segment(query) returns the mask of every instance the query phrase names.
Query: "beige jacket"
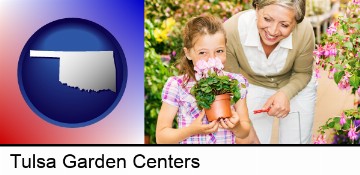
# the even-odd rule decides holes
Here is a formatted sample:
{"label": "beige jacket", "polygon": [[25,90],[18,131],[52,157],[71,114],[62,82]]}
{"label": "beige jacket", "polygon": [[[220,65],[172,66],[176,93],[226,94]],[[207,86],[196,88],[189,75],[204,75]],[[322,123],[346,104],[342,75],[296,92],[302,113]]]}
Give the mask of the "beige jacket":
{"label": "beige jacket", "polygon": [[292,39],[293,49],[289,50],[287,59],[283,69],[277,75],[271,76],[264,76],[256,74],[251,68],[244,53],[240,40],[238,28],[238,18],[244,12],[240,12],[227,20],[224,24],[227,36],[227,60],[225,64],[225,69],[230,72],[239,73],[246,77],[251,84],[273,89],[278,89],[286,94],[290,99],[303,89],[308,83],[310,81],[313,69],[313,52],[315,45],[314,34],[312,26],[306,18],[299,24],[295,27],[292,33]]}

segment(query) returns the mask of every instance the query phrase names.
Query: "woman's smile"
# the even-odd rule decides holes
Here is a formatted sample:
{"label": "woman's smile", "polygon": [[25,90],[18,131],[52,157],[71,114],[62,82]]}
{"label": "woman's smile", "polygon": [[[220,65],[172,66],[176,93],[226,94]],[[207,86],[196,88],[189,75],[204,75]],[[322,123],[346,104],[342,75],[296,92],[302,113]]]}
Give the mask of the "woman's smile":
{"label": "woman's smile", "polygon": [[265,39],[271,42],[273,42],[277,41],[278,36],[273,36],[269,34],[269,33],[264,30],[265,34]]}

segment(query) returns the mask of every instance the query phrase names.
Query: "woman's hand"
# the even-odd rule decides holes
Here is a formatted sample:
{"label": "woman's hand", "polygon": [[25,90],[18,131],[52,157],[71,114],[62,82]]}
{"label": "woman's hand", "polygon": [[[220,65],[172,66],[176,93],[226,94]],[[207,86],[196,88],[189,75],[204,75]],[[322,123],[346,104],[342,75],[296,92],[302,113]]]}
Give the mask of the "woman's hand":
{"label": "woman's hand", "polygon": [[290,110],[290,102],[288,98],[285,93],[279,91],[269,98],[263,107],[264,110],[270,108],[271,108],[269,112],[268,111],[268,115],[277,117],[278,118],[283,118],[287,116],[289,114]]}
{"label": "woman's hand", "polygon": [[236,112],[232,109],[231,108],[232,116],[229,118],[222,118],[219,120],[220,126],[220,128],[227,129],[231,131],[233,131],[234,128],[239,125],[240,118],[237,112]]}
{"label": "woman's hand", "polygon": [[204,109],[199,115],[193,122],[189,127],[191,128],[192,134],[192,135],[199,134],[206,134],[213,133],[217,131],[219,126],[219,123],[215,120],[208,124],[203,124],[202,121],[205,115]]}

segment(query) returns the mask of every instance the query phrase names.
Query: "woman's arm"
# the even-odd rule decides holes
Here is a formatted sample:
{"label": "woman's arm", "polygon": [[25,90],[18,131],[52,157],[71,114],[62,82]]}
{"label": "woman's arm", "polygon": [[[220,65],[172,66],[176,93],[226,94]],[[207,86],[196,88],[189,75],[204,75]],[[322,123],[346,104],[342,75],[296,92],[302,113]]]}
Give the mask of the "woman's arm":
{"label": "woman's arm", "polygon": [[[309,82],[311,78],[313,70],[313,65],[314,61],[313,56],[313,52],[315,48],[315,39],[313,30],[312,26],[308,20],[304,19],[303,23],[298,24],[298,28],[297,37],[292,39],[299,39],[295,42],[297,43],[295,47],[299,47],[299,50],[295,57],[296,57],[293,64],[292,69],[292,74],[288,83],[283,87],[278,90],[282,92],[287,96],[289,100],[293,97],[303,89],[304,89]],[[305,32],[299,32],[303,30]]]}
{"label": "woman's arm", "polygon": [[[304,21],[300,24],[298,24],[298,31],[295,39],[298,38],[296,47],[300,47],[293,64],[292,69],[292,74],[290,77],[289,81],[286,85],[279,89],[277,93],[270,97],[264,105],[262,109],[267,109],[271,107],[270,111],[267,113],[271,116],[275,116],[279,118],[286,117],[290,111],[290,99],[296,95],[303,89],[304,89],[311,79],[312,74],[313,70],[313,64],[314,60],[313,57],[313,53],[315,45],[315,40],[312,26],[308,20],[304,19]],[[304,31],[306,32],[299,32]]]}
{"label": "woman's arm", "polygon": [[202,124],[202,119],[203,119],[205,115],[204,111],[201,112],[199,116],[195,119],[191,125],[187,127],[175,129],[176,128],[172,128],[173,121],[179,108],[166,103],[163,103],[159,113],[156,130],[156,139],[158,144],[173,144],[178,143],[193,135],[198,134],[205,134],[212,133],[217,131],[219,125],[218,122],[214,121],[208,124]]}

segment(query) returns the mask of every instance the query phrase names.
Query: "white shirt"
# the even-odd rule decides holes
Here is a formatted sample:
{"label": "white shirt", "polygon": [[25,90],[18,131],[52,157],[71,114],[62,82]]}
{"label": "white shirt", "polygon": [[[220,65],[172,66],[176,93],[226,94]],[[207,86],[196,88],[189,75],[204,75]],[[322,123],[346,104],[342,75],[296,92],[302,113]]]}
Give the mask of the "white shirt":
{"label": "white shirt", "polygon": [[289,49],[292,49],[292,33],[286,38],[282,39],[276,47],[271,53],[268,58],[267,58],[261,43],[259,34],[256,22],[257,22],[256,11],[254,10],[250,10],[240,16],[238,22],[238,27],[240,38],[241,43],[245,54],[252,70],[256,73],[260,75],[265,76],[277,75],[283,68],[285,64]]}

